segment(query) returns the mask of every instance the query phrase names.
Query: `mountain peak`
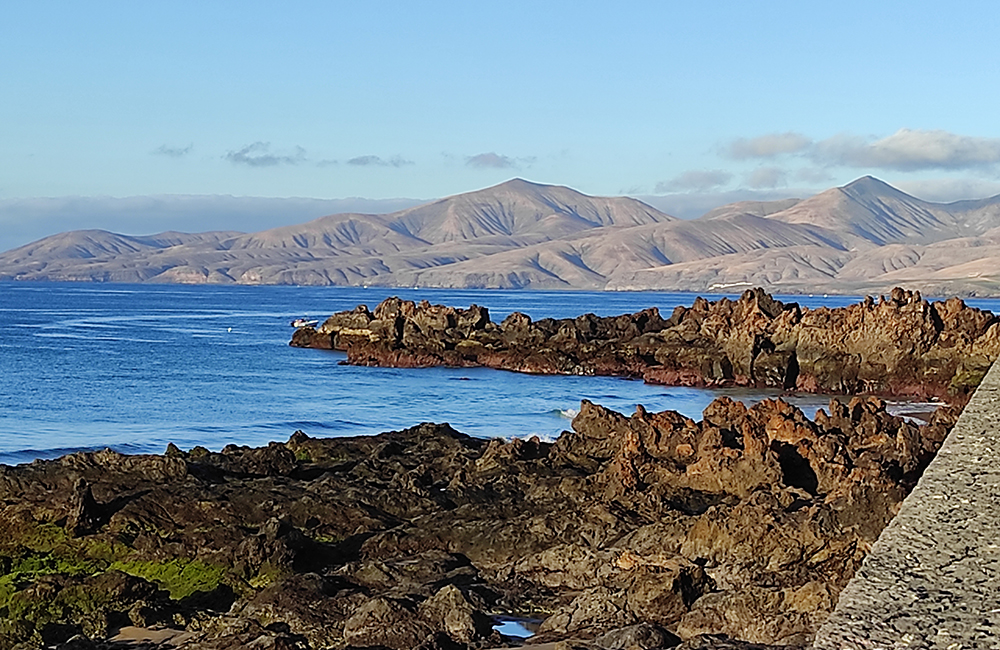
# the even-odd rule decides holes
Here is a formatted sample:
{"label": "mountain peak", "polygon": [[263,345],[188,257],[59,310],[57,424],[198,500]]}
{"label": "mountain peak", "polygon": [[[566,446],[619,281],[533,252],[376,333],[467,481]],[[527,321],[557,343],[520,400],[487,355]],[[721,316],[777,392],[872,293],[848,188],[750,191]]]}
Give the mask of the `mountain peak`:
{"label": "mountain peak", "polygon": [[911,199],[913,198],[900,190],[885,182],[879,179],[869,175],[865,175],[839,188],[852,196],[861,195],[872,195],[870,194],[883,195],[904,196]]}
{"label": "mountain peak", "polygon": [[883,246],[889,244],[926,244],[951,238],[972,232],[961,216],[950,212],[942,206],[920,200],[872,176],[864,176],[848,184],[820,193],[788,209],[769,216],[788,223],[817,226],[865,241],[867,245]]}
{"label": "mountain peak", "polygon": [[496,185],[490,186],[474,192],[460,194],[456,196],[474,196],[483,194],[500,193],[535,195],[541,192],[552,190],[564,190],[576,193],[576,190],[563,186],[539,183],[527,180],[519,177],[515,177]]}
{"label": "mountain peak", "polygon": [[495,186],[496,187],[544,187],[544,184],[537,183],[518,177],[514,177]]}
{"label": "mountain peak", "polygon": [[1000,200],[944,205],[918,200],[873,177],[866,176],[803,200],[731,203],[698,220],[678,221],[631,197],[591,197],[565,186],[536,183],[516,177],[494,186],[386,214],[372,215],[344,213],[242,236],[226,232],[188,234],[171,232],[131,237],[97,230],[62,233],[0,255],[0,279],[200,282],[530,288],[607,288],[699,290],[756,283],[799,290],[861,291],[870,286],[918,280],[934,287],[959,286],[1000,294],[997,260],[1000,256]]}
{"label": "mountain peak", "polygon": [[566,186],[535,183],[521,178],[514,178],[500,184],[472,192],[453,196],[391,215],[393,228],[433,244],[478,239],[486,237],[519,238],[540,241],[563,237],[590,229],[608,226],[627,227],[674,220],[672,218],[637,200],[625,197],[591,197]]}

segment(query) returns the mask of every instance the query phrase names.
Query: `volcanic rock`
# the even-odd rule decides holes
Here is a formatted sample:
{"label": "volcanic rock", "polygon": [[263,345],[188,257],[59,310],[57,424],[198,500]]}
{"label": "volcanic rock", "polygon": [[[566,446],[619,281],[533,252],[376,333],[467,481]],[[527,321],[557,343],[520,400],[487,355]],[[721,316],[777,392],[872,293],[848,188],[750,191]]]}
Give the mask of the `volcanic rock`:
{"label": "volcanic rock", "polygon": [[[475,439],[433,423],[371,437],[318,439],[297,431],[287,443],[252,449],[230,446],[221,453],[172,449],[169,456],[122,456],[105,450],[0,470],[0,650],[63,644],[98,647],[122,625],[165,626],[185,632],[170,642],[178,648],[313,648],[470,649],[516,645],[491,629],[494,614],[544,619],[536,639],[592,648],[668,647],[683,639],[689,648],[757,647],[748,643],[803,646],[830,612],[837,596],[938,447],[959,411],[945,405],[923,427],[891,416],[874,396],[834,401],[812,421],[782,400],[766,400],[750,408],[724,397],[710,404],[699,423],[672,412],[621,414],[585,401],[570,430],[556,441]],[[479,333],[491,325],[480,315],[439,312],[433,317]],[[629,318],[612,324],[587,319],[593,332],[643,330]],[[397,318],[410,307],[396,302]]]}
{"label": "volcanic rock", "polygon": [[317,329],[305,328],[296,331],[290,345],[346,351],[349,364],[392,367],[481,366],[538,374],[608,375],[641,378],[650,383],[693,386],[757,386],[810,392],[941,398],[964,402],[1000,353],[1000,316],[967,306],[958,298],[931,303],[916,293],[896,288],[891,295],[840,308],[802,308],[797,303],[783,304],[759,289],[746,290],[737,301],[696,299],[691,307],[677,307],[666,320],[655,307],[611,318],[588,314],[572,319],[532,321],[527,315],[515,312],[496,325],[482,306],[460,309],[389,298],[371,312],[364,306],[332,316]]}
{"label": "volcanic rock", "polygon": [[69,512],[66,524],[66,532],[74,538],[94,531],[101,524],[101,509],[93,497],[90,487],[85,480],[81,478],[74,484]]}

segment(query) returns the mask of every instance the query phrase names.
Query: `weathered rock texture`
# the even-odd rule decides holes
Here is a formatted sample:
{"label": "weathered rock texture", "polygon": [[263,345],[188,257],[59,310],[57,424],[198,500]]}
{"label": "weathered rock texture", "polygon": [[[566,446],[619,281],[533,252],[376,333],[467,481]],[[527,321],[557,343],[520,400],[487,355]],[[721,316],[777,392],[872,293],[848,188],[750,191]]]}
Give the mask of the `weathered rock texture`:
{"label": "weathered rock texture", "polygon": [[0,470],[0,648],[84,647],[126,625],[184,629],[172,643],[183,648],[325,648],[456,649],[496,647],[510,644],[491,629],[491,614],[543,617],[539,640],[578,639],[569,648],[669,648],[684,640],[688,648],[755,647],[730,641],[804,646],[832,609],[841,590],[946,435],[958,407],[943,407],[923,427],[889,416],[878,398],[858,397],[845,404],[836,400],[812,422],[783,401],[769,400],[750,408],[724,397],[710,404],[699,423],[673,412],[620,414],[585,401],[572,427],[553,444],[533,440],[480,440],[432,423],[371,437],[315,440],[298,431],[288,442],[255,449],[231,446],[219,453],[170,447],[165,456],[123,456],[106,450]]}
{"label": "weathered rock texture", "polygon": [[573,319],[533,321],[521,312],[512,314],[499,324],[493,323],[484,307],[461,309],[389,298],[371,311],[365,306],[333,315],[317,329],[305,328],[296,331],[290,345],[345,350],[350,364],[401,367],[448,366],[482,366],[529,373],[627,376],[669,385],[774,387],[814,392],[948,398],[960,402],[970,394],[1000,353],[1000,317],[968,306],[958,298],[930,304],[917,293],[894,288],[889,298],[869,299],[849,307],[809,309],[776,301],[761,289],[748,290],[735,302],[725,298],[712,303],[699,297],[690,308],[678,307],[665,319],[655,307],[616,317],[598,317],[590,313]]}

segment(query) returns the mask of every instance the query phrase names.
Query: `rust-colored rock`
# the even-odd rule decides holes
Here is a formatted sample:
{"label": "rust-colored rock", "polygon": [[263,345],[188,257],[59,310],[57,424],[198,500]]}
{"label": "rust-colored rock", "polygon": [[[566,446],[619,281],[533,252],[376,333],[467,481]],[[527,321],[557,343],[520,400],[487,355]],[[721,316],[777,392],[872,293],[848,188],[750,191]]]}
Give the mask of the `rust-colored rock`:
{"label": "rust-colored rock", "polygon": [[527,315],[515,312],[498,324],[491,322],[486,309],[474,305],[466,310],[388,298],[371,313],[364,306],[334,315],[316,331],[306,327],[295,332],[291,346],[342,349],[351,364],[395,367],[482,366],[528,373],[626,376],[662,384],[692,386],[758,386],[810,392],[944,398],[963,403],[1000,353],[1000,317],[968,306],[958,298],[931,303],[916,293],[896,288],[888,298],[870,299],[847,307],[810,309],[777,301],[760,289],[748,290],[736,301],[723,298],[713,303],[699,297],[690,308],[677,307],[667,320],[654,307],[632,314],[604,318],[588,314],[572,319],[532,321]]}

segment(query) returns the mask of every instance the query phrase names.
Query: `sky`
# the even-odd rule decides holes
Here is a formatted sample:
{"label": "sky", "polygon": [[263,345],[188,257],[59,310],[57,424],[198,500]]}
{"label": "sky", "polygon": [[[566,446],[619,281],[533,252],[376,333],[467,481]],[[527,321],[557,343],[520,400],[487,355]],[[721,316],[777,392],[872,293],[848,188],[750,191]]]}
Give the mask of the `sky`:
{"label": "sky", "polygon": [[[69,228],[106,227],[98,208],[85,217],[65,205],[133,197],[211,196],[367,200],[374,212],[384,199],[431,199],[487,187],[514,177],[572,187],[588,194],[647,196],[687,217],[735,198],[803,196],[871,174],[924,199],[942,201],[1000,195],[1000,63],[996,48],[1000,2],[696,2],[434,2],[180,2],[6,2],[0,27],[0,226],[0,247]],[[114,223],[122,232],[149,233],[171,223],[199,229],[240,229],[239,218],[205,209],[165,219],[147,215],[133,203]],[[274,226],[303,220],[299,212],[274,209]],[[61,209],[37,210],[42,198]]]}

